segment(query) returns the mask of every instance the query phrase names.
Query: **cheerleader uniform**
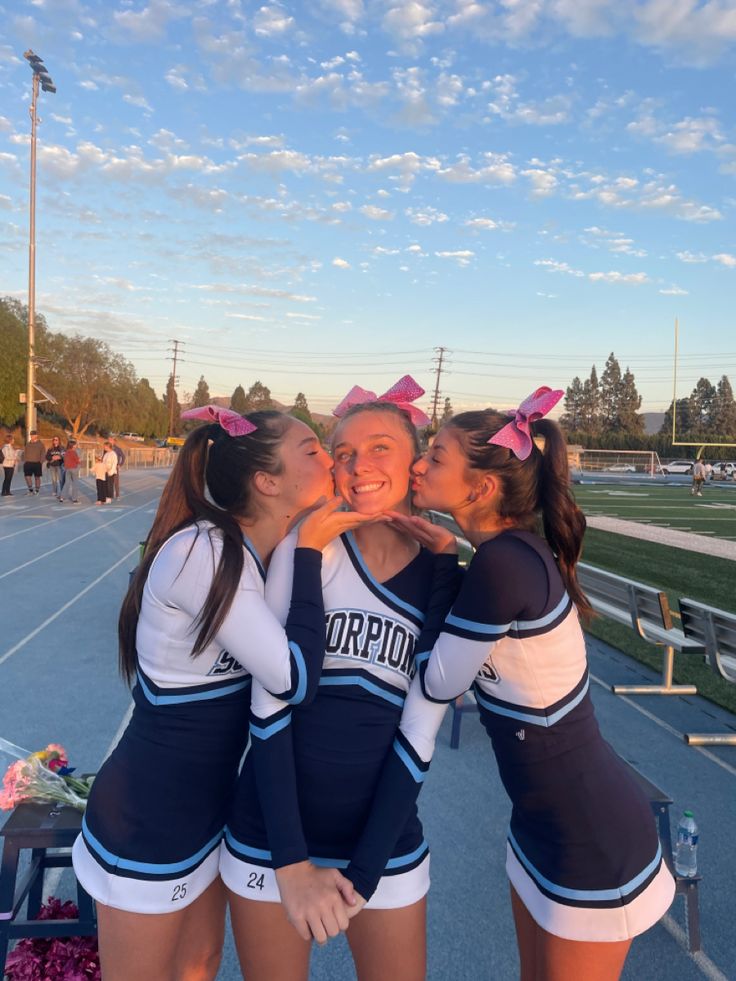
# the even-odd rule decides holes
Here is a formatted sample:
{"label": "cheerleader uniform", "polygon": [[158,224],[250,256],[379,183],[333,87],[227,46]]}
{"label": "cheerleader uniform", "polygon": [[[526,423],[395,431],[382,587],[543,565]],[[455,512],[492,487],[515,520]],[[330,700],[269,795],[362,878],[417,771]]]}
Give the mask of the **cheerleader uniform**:
{"label": "cheerleader uniform", "polygon": [[510,881],[534,920],[550,934],[576,941],[623,941],[645,931],[664,915],[674,897],[674,882],[665,864],[649,803],[628,774],[624,765],[600,734],[591,701],[584,638],[575,608],[566,591],[551,550],[538,535],[511,529],[482,544],[472,561],[459,594],[432,650],[420,640],[417,675],[405,705],[396,752],[389,755],[377,794],[378,804],[363,837],[374,845],[360,857],[360,874],[369,881],[376,874],[369,861],[392,837],[391,823],[414,805],[445,706],[472,684],[483,725],[492,741],[501,779],[512,803],[506,866]]}
{"label": "cheerleader uniform", "polygon": [[167,913],[191,904],[218,877],[218,849],[247,737],[247,718],[252,676],[293,704],[314,697],[324,648],[324,614],[320,581],[321,553],[311,549],[295,549],[291,611],[284,630],[264,602],[265,574],[250,542],[244,541],[244,568],[233,602],[214,639],[196,658],[190,655],[200,616],[223,548],[220,532],[205,521],[180,530],[165,542],[151,565],[144,588],[137,630],[137,682],[133,690],[134,709],[127,730],[95,778],[80,834],[73,847],[73,864],[78,880],[95,899],[114,908],[139,913]]}
{"label": "cheerleader uniform", "polygon": [[[347,869],[371,809],[375,788],[395,736],[414,667],[414,649],[431,599],[433,608],[458,588],[456,556],[433,556],[423,549],[404,569],[384,583],[378,583],[368,571],[352,534],[345,534],[325,548],[322,575],[326,625],[326,652],[317,696],[311,705],[293,710],[254,684],[251,706],[251,746],[242,769],[221,852],[221,876],[228,887],[247,899],[280,902],[274,869],[309,858],[316,865]],[[429,855],[415,805],[409,808],[377,873],[378,888],[369,906],[384,908],[407,906],[421,898],[429,887]],[[267,598],[281,618],[284,614],[284,597],[288,596],[293,538],[287,538],[274,553],[268,575]],[[450,604],[444,601],[440,622]]]}

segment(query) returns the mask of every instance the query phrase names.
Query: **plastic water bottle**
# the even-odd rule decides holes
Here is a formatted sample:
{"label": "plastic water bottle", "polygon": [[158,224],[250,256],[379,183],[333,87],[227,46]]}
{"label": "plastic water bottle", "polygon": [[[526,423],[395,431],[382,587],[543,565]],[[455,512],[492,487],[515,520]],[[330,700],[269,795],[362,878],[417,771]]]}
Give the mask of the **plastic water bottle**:
{"label": "plastic water bottle", "polygon": [[690,810],[685,810],[678,824],[675,860],[675,869],[678,875],[690,877],[697,875],[697,848],[699,836],[697,825]]}

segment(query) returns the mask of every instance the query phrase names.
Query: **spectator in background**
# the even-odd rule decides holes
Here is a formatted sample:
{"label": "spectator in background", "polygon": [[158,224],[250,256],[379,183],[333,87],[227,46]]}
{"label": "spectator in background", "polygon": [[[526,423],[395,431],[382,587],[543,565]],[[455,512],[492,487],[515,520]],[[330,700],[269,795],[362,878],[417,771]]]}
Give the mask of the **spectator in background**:
{"label": "spectator in background", "polygon": [[42,464],[46,455],[46,450],[45,446],[38,436],[37,430],[31,430],[23,452],[24,461],[23,466],[24,475],[29,494],[39,494],[40,490],[42,471]]}
{"label": "spectator in background", "polygon": [[96,481],[97,505],[103,505],[107,503],[108,474],[107,467],[104,457],[104,453],[95,453],[94,472]]}
{"label": "spectator in background", "polygon": [[702,460],[697,460],[694,465],[692,476],[693,480],[692,482],[691,495],[696,496],[702,496],[702,487],[706,477],[706,471],[704,463]]}
{"label": "spectator in background", "polygon": [[713,467],[711,463],[703,461],[704,462],[705,476],[706,481],[712,480]]}
{"label": "spectator in background", "polygon": [[116,499],[120,497],[120,469],[124,466],[126,458],[122,449],[118,446],[115,437],[110,437],[109,441],[117,458],[117,469],[113,476],[113,497]]}
{"label": "spectator in background", "polygon": [[[68,442],[64,457],[64,474],[65,478],[64,485],[68,481],[69,489],[67,492],[71,499],[72,503],[78,503],[77,490],[77,483],[80,463],[80,459],[77,450],[77,440],[71,437]],[[60,492],[59,501],[64,502]]]}
{"label": "spectator in background", "polygon": [[52,483],[52,492],[55,497],[59,497],[60,493],[60,481],[64,459],[64,454],[59,437],[55,435],[52,439],[52,443],[45,455],[47,471]]}
{"label": "spectator in background", "polygon": [[118,457],[114,450],[110,441],[104,441],[103,448],[103,460],[106,470],[107,484],[106,503],[112,503],[114,479],[118,469]]}
{"label": "spectator in background", "polygon": [[13,441],[13,437],[11,433],[7,433],[1,450],[2,458],[2,464],[4,472],[4,478],[2,488],[2,496],[12,496],[10,489],[15,467],[19,456],[19,451],[14,448]]}

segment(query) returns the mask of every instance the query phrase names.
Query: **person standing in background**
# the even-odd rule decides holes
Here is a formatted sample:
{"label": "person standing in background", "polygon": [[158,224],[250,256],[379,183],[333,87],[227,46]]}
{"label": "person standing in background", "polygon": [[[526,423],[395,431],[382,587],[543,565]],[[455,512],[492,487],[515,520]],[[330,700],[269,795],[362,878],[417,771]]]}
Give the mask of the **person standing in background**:
{"label": "person standing in background", "polygon": [[64,453],[58,436],[54,436],[50,447],[46,452],[45,456],[48,476],[49,474],[52,484],[52,492],[55,497],[58,497],[60,493],[60,479],[62,472],[64,457]]}
{"label": "person standing in background", "polygon": [[37,430],[31,430],[23,452],[23,471],[29,494],[39,494],[42,474],[42,464],[46,455],[45,446],[38,436]]}
{"label": "person standing in background", "polygon": [[125,452],[118,446],[115,437],[110,437],[109,441],[114,452],[117,458],[117,469],[113,475],[113,498],[120,498],[120,469],[124,466],[126,459]]}
{"label": "person standing in background", "polygon": [[97,499],[96,504],[103,505],[107,503],[107,467],[102,453],[96,452],[95,454],[93,470],[95,475]]}
{"label": "person standing in background", "polygon": [[105,465],[107,481],[106,503],[112,503],[114,481],[118,468],[118,457],[114,450],[110,441],[104,441],[103,448],[103,461]]}
{"label": "person standing in background", "polygon": [[2,496],[12,496],[10,488],[19,453],[15,448],[13,444],[13,437],[11,433],[7,433],[2,448],[2,464],[4,472],[4,478],[2,488]]}
{"label": "person standing in background", "polygon": [[704,463],[702,460],[697,460],[694,465],[692,473],[692,482],[691,495],[696,496],[702,496],[702,489],[706,476],[706,471]]}
{"label": "person standing in background", "polygon": [[[67,481],[69,485],[69,493],[72,503],[78,503],[77,490],[77,483],[79,471],[80,459],[77,450],[77,442],[75,438],[70,438],[64,455],[64,466],[65,480],[64,485]],[[64,500],[60,492],[59,501],[62,502]]]}

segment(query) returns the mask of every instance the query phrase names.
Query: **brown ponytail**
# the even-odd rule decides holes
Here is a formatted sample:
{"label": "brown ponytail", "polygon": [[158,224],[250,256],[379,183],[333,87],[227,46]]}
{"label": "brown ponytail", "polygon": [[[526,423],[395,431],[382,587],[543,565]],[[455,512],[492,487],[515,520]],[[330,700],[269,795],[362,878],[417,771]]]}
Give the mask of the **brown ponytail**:
{"label": "brown ponytail", "polygon": [[544,438],[540,475],[539,500],[544,534],[557,558],[559,568],[569,594],[582,618],[589,619],[593,611],[577,580],[576,566],[581,554],[586,525],[585,516],[577,505],[570,489],[569,470],[566,441],[559,426],[553,420],[541,419],[533,423],[533,432]]}
{"label": "brown ponytail", "polygon": [[208,522],[220,532],[222,551],[207,598],[193,625],[199,630],[191,652],[193,657],[202,652],[212,640],[227,614],[237,591],[243,568],[243,532],[237,519],[252,516],[251,479],[257,471],[278,474],[282,467],[279,455],[281,442],[291,423],[289,417],[275,411],[249,413],[247,418],[258,428],[247,436],[231,437],[217,424],[198,427],[190,433],[180,451],[162,494],[154,521],[146,541],[144,556],[133,577],[122,605],[118,625],[120,671],[126,681],[131,684],[137,671],[136,637],[144,587],[152,564],[164,543],[180,529],[200,521]]}

